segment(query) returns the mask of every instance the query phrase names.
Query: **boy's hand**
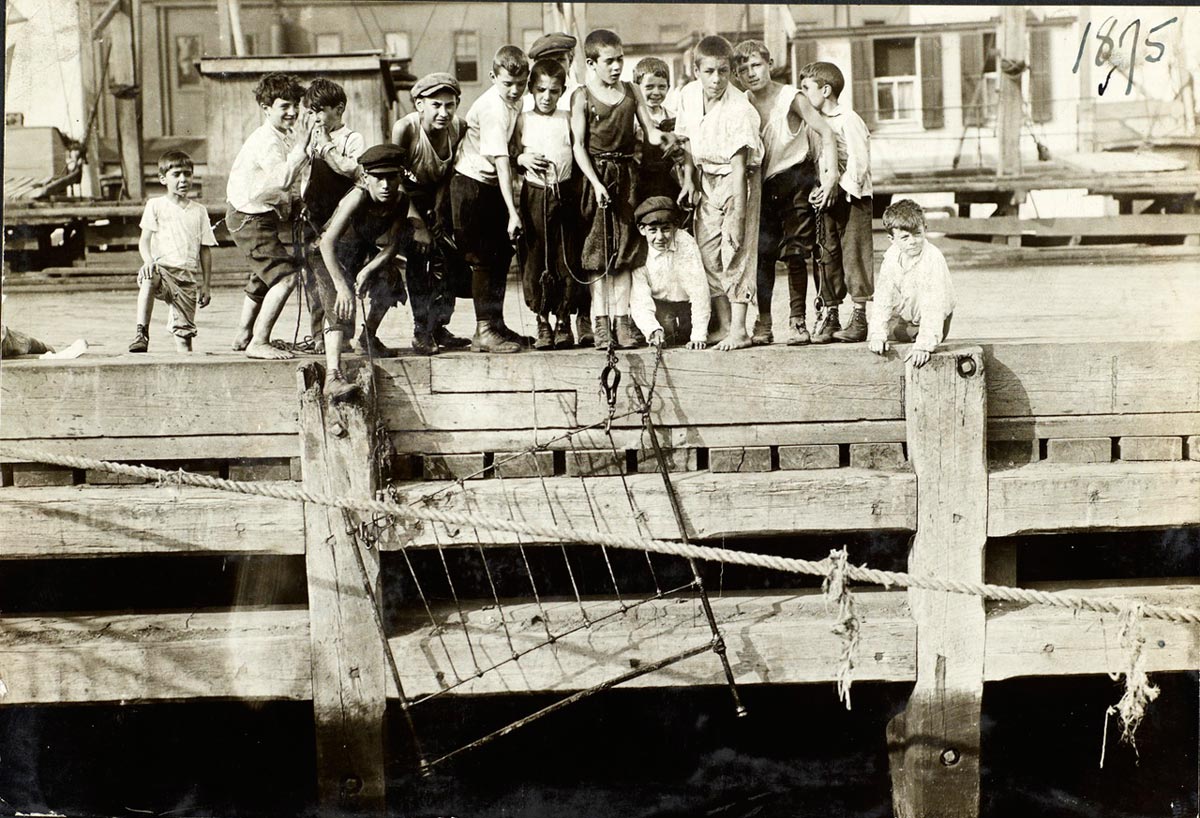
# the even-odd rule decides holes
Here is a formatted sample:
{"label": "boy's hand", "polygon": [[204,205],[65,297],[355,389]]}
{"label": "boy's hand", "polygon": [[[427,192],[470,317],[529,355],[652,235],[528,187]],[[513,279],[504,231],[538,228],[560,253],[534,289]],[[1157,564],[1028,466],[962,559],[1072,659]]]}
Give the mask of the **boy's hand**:
{"label": "boy's hand", "polygon": [[201,286],[198,298],[198,306],[201,308],[206,308],[211,302],[211,295],[209,287],[205,285],[206,286]]}
{"label": "boy's hand", "polygon": [[354,313],[354,294],[348,287],[342,286],[337,288],[337,292],[334,307],[334,315],[337,320],[342,321],[348,321]]}
{"label": "boy's hand", "polygon": [[830,201],[830,190],[824,185],[819,185],[812,190],[809,195],[808,200],[813,209],[817,211],[823,210]]}
{"label": "boy's hand", "polygon": [[707,344],[706,341],[690,341],[686,344],[686,348],[692,350],[703,350],[707,348]]}
{"label": "boy's hand", "polygon": [[413,228],[412,241],[419,249],[423,253],[428,253],[432,240],[432,235],[425,225],[413,223]]}
{"label": "boy's hand", "polygon": [[676,201],[682,206],[688,209],[694,208],[698,197],[694,184],[690,178],[681,185],[681,191]]}
{"label": "boy's hand", "polygon": [[869,351],[878,355],[884,355],[887,350],[887,341],[883,340],[868,340],[868,347]]}
{"label": "boy's hand", "polygon": [[593,190],[597,203],[600,208],[608,208],[611,198],[606,188],[602,185],[593,185]]}
{"label": "boy's hand", "polygon": [[519,214],[513,211],[509,216],[507,228],[507,232],[510,242],[516,242],[521,235],[523,227]]}
{"label": "boy's hand", "polygon": [[929,351],[912,348],[906,355],[904,361],[912,363],[915,368],[920,368],[930,360],[931,354]]}
{"label": "boy's hand", "polygon": [[656,347],[660,347],[664,342],[664,331],[660,329],[654,331],[647,340],[650,345]]}
{"label": "boy's hand", "polygon": [[152,262],[147,262],[140,267],[137,276],[137,281],[139,285],[144,282],[152,279],[154,274],[155,264]]}
{"label": "boy's hand", "polygon": [[377,268],[367,264],[357,275],[355,281],[355,288],[358,295],[365,297],[371,282],[377,272]]}
{"label": "boy's hand", "polygon": [[517,158],[517,165],[536,174],[545,174],[549,171],[550,162],[545,156],[537,152],[530,151],[520,154]]}
{"label": "boy's hand", "polygon": [[735,254],[740,248],[744,223],[744,213],[735,209],[729,218],[724,219],[721,230],[722,242],[730,247]]}

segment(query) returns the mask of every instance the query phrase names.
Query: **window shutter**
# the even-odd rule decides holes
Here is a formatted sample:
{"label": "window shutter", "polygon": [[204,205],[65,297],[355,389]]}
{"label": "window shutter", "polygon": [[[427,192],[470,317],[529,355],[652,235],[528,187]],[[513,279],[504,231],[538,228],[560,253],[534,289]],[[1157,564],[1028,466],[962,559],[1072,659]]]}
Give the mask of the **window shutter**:
{"label": "window shutter", "polygon": [[807,65],[817,60],[817,44],[813,41],[804,41],[798,40],[793,43],[793,52],[797,73]]}
{"label": "window shutter", "polygon": [[874,65],[873,42],[869,39],[859,39],[851,41],[851,67],[853,107],[870,129],[877,125],[876,104],[873,87]]}
{"label": "window shutter", "polygon": [[922,115],[923,127],[927,130],[944,128],[944,109],[942,75],[941,42],[939,35],[919,38],[922,99]]}
{"label": "window shutter", "polygon": [[961,76],[961,102],[964,127],[971,126],[982,126],[984,122],[984,110],[981,85],[982,75],[984,66],[983,37],[979,32],[960,34]]}
{"label": "window shutter", "polygon": [[1051,70],[1051,55],[1050,30],[1045,28],[1033,28],[1030,35],[1030,83],[1031,117],[1034,122],[1043,123],[1052,120],[1053,110]]}

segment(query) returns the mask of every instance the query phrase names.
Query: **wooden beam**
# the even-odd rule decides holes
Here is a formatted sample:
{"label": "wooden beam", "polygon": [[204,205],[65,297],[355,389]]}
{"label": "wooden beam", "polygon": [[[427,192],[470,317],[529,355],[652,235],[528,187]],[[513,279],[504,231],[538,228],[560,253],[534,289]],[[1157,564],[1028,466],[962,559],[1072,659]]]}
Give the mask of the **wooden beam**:
{"label": "wooden beam", "polygon": [[[88,183],[84,191],[85,195],[99,197],[101,193],[100,182],[99,126],[94,121],[89,129],[89,118],[94,106],[98,106],[101,89],[96,77],[94,38],[92,32],[91,0],[75,0],[79,37],[79,56],[85,131],[79,135],[84,143],[84,178]],[[97,107],[97,119],[100,114]],[[8,219],[6,206],[6,224]]]}
{"label": "wooden beam", "polygon": [[[356,514],[321,506],[305,506],[305,535],[312,652],[312,686],[316,736],[318,797],[324,809],[339,813],[378,813],[383,811],[385,791],[383,726],[386,706],[386,679],[381,633],[376,619],[381,602],[378,550],[365,548],[353,532],[361,521]],[[337,496],[375,497],[374,440],[375,421],[371,414],[371,375],[364,366],[356,375],[363,392],[362,403],[328,404],[322,392],[323,368],[311,363],[297,371],[300,400],[301,457],[304,485],[308,491]]]}
{"label": "wooden beam", "polygon": [[[887,725],[894,811],[899,818],[967,818],[978,815],[980,802],[980,724],[984,674],[985,618],[982,599],[941,592],[910,590],[908,595],[917,630],[917,679],[906,708]],[[917,533],[909,558],[909,572],[954,580],[983,581],[987,526],[986,422],[983,353],[977,348],[935,353],[921,369],[909,365],[905,384],[909,450],[917,481]]]}
{"label": "wooden beam", "polygon": [[1022,534],[1088,530],[1116,530],[1146,528],[1180,528],[1200,525],[1200,462],[1131,462],[1064,464],[1043,462],[992,473],[989,477],[989,495],[988,536],[1000,537]]}
{"label": "wooden beam", "polygon": [[1091,437],[1160,436],[1164,435],[1185,437],[1194,434],[1200,434],[1200,412],[1174,412],[1166,413],[1108,414],[1076,416],[1064,415],[1052,416],[993,418],[988,421],[988,439],[992,442],[1004,440],[1034,440],[1046,438],[1066,439]]}
{"label": "wooden beam", "polygon": [[311,697],[308,618],[304,608],[278,608],[224,612],[188,612],[123,615],[15,616],[0,618],[0,680],[3,684],[5,705],[223,698],[304,700]]}
{"label": "wooden beam", "polygon": [[[681,473],[673,477],[692,539],[832,531],[914,529],[914,475],[846,468],[836,469],[743,474]],[[678,534],[659,475],[638,473],[619,477],[568,478],[559,476],[542,482],[538,478],[477,480],[459,486],[445,481],[402,485],[399,503],[409,503],[439,491],[436,506],[441,510],[474,513],[535,524],[591,531],[598,526],[606,533],[676,539]],[[455,546],[482,544],[516,544],[516,535],[432,524],[416,525],[400,534],[408,544]],[[640,524],[630,510],[625,484],[644,519]],[[384,549],[399,547],[399,542],[380,543]]]}
{"label": "wooden beam", "polygon": [[[299,457],[299,442],[297,434],[286,434],[210,435],[150,437],[33,438],[21,440],[21,445],[53,453],[101,459],[118,459],[124,462],[143,463],[159,461],[220,460],[243,458],[258,459]],[[0,463],[24,462],[0,453]]]}
{"label": "wooden beam", "polygon": [[143,173],[142,140],[141,89],[137,85],[111,86],[114,102],[118,141],[125,198],[137,201],[143,200],[145,196]]}
{"label": "wooden beam", "polygon": [[220,554],[224,553],[303,554],[304,516],[299,503],[182,486],[167,487],[137,486],[126,487],[68,486],[40,488],[8,488],[0,492],[0,559],[27,559],[57,557],[90,557],[141,554]]}
{"label": "wooden beam", "polygon": [[[1020,5],[1008,5],[1001,8],[1001,26],[996,40],[999,51],[997,59],[999,66],[999,110],[997,116],[999,148],[997,176],[1019,175],[1023,171],[1020,150],[1024,112],[1024,102],[1022,92],[1022,80],[1028,64],[1029,52],[1026,25],[1027,8]],[[1004,70],[1006,64],[1014,66],[1012,74]]]}

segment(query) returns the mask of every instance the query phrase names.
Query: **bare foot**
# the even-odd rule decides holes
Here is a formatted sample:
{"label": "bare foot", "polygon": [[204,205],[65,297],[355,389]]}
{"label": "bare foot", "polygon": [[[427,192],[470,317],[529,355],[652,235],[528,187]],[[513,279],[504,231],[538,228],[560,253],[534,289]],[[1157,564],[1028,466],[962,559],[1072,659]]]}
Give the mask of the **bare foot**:
{"label": "bare foot", "polygon": [[291,352],[274,347],[269,344],[255,343],[252,342],[244,348],[247,357],[258,359],[276,360],[292,359],[294,356]]}
{"label": "bare foot", "polygon": [[728,351],[750,347],[752,344],[751,338],[744,331],[740,332],[731,331],[726,338],[720,341],[715,348],[720,351]]}
{"label": "bare foot", "polygon": [[252,338],[252,330],[239,330],[239,331],[233,342],[232,347],[233,351],[242,351],[247,350]]}
{"label": "bare foot", "polygon": [[707,343],[711,346],[719,343],[726,339],[731,334],[731,326],[727,324],[719,326],[710,332],[707,339]]}

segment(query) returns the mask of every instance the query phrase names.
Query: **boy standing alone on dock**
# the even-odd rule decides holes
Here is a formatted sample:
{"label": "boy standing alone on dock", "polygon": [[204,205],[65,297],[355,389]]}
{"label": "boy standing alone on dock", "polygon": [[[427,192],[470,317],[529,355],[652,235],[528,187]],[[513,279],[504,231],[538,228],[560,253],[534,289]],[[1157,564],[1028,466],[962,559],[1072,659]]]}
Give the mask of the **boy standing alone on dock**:
{"label": "boy standing alone on dock", "polygon": [[140,225],[142,233],[138,248],[144,264],[138,272],[139,294],[136,332],[128,352],[147,353],[149,341],[148,332],[155,297],[170,305],[169,327],[174,336],[177,351],[190,352],[196,331],[195,308],[207,306],[210,300],[211,248],[217,244],[205,207],[187,198],[193,175],[193,163],[189,155],[180,150],[169,150],[159,158],[159,180],[167,188],[164,196],[151,198],[147,201]]}
{"label": "boy standing alone on dock", "polygon": [[292,353],[271,346],[270,333],[296,283],[297,260],[279,238],[281,226],[293,225],[302,172],[310,163],[309,149],[313,128],[309,115],[300,115],[299,104],[305,90],[294,77],[274,72],[263,77],[255,89],[255,98],[264,115],[264,123],[248,137],[233,163],[228,180],[226,225],[235,243],[245,254],[252,270],[245,288],[245,301],[233,349],[253,358],[284,359],[293,357]]}

